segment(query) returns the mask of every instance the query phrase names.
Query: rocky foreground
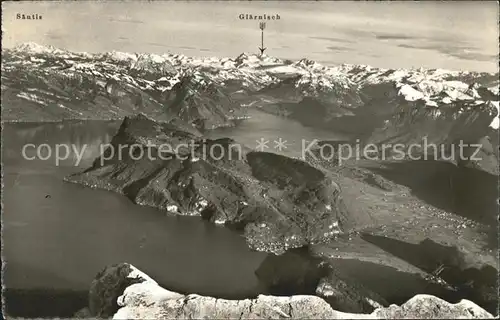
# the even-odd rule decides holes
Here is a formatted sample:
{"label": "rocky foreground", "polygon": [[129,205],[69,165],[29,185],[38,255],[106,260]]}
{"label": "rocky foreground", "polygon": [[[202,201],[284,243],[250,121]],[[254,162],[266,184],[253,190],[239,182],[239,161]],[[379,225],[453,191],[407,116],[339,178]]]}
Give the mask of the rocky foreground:
{"label": "rocky foreground", "polygon": [[130,264],[124,263],[108,267],[99,273],[91,285],[89,293],[89,307],[78,312],[75,316],[80,318],[93,317],[111,317],[115,319],[249,319],[346,319],[354,318],[361,319],[435,319],[470,318],[485,319],[494,317],[489,313],[469,300],[463,300],[455,304],[450,303],[430,295],[417,295],[400,306],[379,307],[370,313],[346,313],[335,310],[324,300],[318,297],[306,295],[286,296],[272,296],[260,295],[254,299],[236,300],[227,300],[193,294],[186,295],[170,291],[160,286],[152,279]]}

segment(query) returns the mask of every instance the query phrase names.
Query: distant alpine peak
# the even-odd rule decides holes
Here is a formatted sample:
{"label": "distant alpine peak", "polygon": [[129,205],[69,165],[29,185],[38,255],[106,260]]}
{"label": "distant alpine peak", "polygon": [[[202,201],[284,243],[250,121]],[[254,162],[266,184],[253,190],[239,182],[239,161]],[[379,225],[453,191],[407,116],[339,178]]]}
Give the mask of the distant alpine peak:
{"label": "distant alpine peak", "polygon": [[27,42],[16,46],[12,49],[15,51],[27,52],[42,53],[52,53],[63,52],[63,50],[58,49],[52,46],[46,46],[33,42]]}
{"label": "distant alpine peak", "polygon": [[325,68],[324,66],[320,64],[315,61],[305,58],[303,58],[293,64],[294,66],[303,67],[310,69],[314,69]]}
{"label": "distant alpine peak", "polygon": [[397,90],[399,95],[408,101],[422,100],[429,106],[436,107],[445,104],[455,103],[476,105],[498,100],[498,74],[418,68],[402,69],[392,69],[378,68],[367,65],[344,64],[335,66],[326,66],[307,58],[296,61],[285,60],[267,55],[243,52],[235,58],[221,57],[191,57],[180,54],[131,53],[115,51],[93,54],[82,52],[73,52],[39,44],[32,42],[28,42],[2,51],[11,54],[3,59],[2,70],[17,67],[19,60],[23,60],[22,65],[34,68],[44,68],[52,70],[59,70],[63,73],[76,71],[109,78],[120,79],[132,85],[148,90],[155,88],[161,91],[171,90],[174,85],[187,78],[202,86],[212,83],[223,85],[228,81],[237,81],[243,88],[258,90],[286,79],[293,79],[295,87],[306,95],[312,95],[327,91],[340,92],[380,84],[390,84]]}
{"label": "distant alpine peak", "polygon": [[110,52],[106,52],[102,54],[101,55],[102,58],[113,61],[122,62],[137,61],[138,59],[138,55],[139,54],[116,51],[112,51]]}
{"label": "distant alpine peak", "polygon": [[244,52],[237,57],[234,61],[236,67],[254,67],[265,66],[280,65],[284,63],[282,59],[272,57],[265,54],[260,55],[256,54],[249,54]]}
{"label": "distant alpine peak", "polygon": [[337,66],[325,66],[313,60],[306,58],[293,62],[270,56],[244,52],[235,58],[205,57],[189,57],[181,54],[167,53],[163,54],[145,53],[131,53],[115,51],[93,54],[82,52],[72,52],[51,46],[45,46],[33,42],[29,42],[17,46],[11,50],[16,52],[48,54],[57,55],[70,55],[77,56],[84,55],[97,60],[105,60],[135,64],[139,61],[144,64],[158,64],[167,63],[174,66],[189,67],[213,67],[223,69],[257,69],[264,67],[271,69],[281,67],[280,72],[286,72],[302,74],[306,72],[323,73],[327,75],[336,75],[343,74],[355,82],[373,83],[390,81],[399,82],[404,78],[408,81],[418,82],[424,79],[437,80],[452,77],[459,77],[469,73],[465,72],[436,69],[389,69],[377,68],[366,65],[357,65],[345,64]]}
{"label": "distant alpine peak", "polygon": [[415,83],[427,80],[432,81],[440,81],[455,78],[471,78],[482,76],[492,76],[497,75],[496,73],[476,72],[441,69],[411,68],[400,68],[396,69],[380,68],[364,65],[342,64],[333,68],[335,68],[342,72],[350,75],[350,78],[357,82],[369,83],[394,82],[400,82],[402,81]]}

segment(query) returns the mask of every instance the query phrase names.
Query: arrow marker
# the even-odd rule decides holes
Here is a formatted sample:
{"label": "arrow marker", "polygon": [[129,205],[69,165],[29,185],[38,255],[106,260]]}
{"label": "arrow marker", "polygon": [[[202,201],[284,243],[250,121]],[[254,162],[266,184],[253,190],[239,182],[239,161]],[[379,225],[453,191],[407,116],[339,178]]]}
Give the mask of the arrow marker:
{"label": "arrow marker", "polygon": [[261,22],[259,23],[259,27],[261,30],[261,46],[259,48],[261,56],[265,53],[264,52],[267,48],[264,47],[264,30],[266,26],[266,24],[265,22]]}

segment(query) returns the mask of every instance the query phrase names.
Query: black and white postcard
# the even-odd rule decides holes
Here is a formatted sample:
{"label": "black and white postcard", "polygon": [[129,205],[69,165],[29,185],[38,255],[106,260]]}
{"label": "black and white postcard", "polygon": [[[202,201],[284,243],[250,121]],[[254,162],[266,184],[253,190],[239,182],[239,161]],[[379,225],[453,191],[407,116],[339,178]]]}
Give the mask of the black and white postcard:
{"label": "black and white postcard", "polygon": [[499,44],[498,5],[497,1],[105,1],[2,1],[1,117],[2,131],[2,313],[8,319],[44,318],[181,319],[365,319],[498,318]]}

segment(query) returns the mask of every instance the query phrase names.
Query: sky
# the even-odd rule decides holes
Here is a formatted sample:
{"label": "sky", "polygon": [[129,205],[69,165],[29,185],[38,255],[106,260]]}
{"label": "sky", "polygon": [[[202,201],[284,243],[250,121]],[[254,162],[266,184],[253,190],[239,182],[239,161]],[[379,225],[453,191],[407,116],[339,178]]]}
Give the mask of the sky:
{"label": "sky", "polygon": [[[264,39],[267,54],[281,58],[294,59],[308,58],[326,65],[334,65],[344,63],[371,65],[376,67],[393,68],[419,67],[492,72],[498,72],[498,3],[494,1],[355,2],[345,1],[286,2],[282,1],[109,1],[50,1],[2,2],[2,45],[8,48],[26,42],[34,42],[75,51],[98,52],[113,51],[161,53],[169,52],[195,56],[237,57],[241,52],[258,53],[261,37],[257,21],[237,19],[239,14],[279,14],[281,19],[267,22]],[[42,15],[42,20],[16,20],[16,13]]]}

